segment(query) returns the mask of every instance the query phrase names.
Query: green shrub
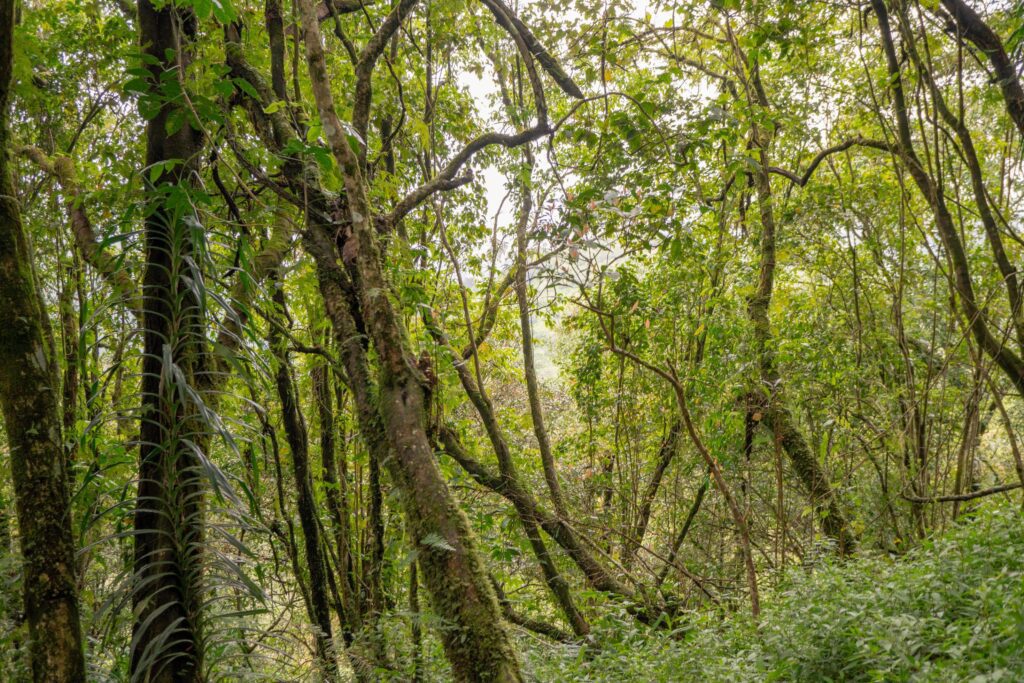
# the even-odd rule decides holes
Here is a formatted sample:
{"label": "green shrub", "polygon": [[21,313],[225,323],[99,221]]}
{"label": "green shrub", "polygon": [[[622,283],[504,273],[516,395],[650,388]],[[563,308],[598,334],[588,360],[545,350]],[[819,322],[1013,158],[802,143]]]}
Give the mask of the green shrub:
{"label": "green shrub", "polygon": [[685,636],[642,628],[623,614],[605,614],[596,625],[596,646],[576,649],[532,643],[525,657],[531,677],[540,681],[960,681],[975,683],[1024,680],[1024,522],[1018,510],[1004,507],[982,513],[945,536],[929,542],[902,558],[862,557],[843,564],[829,564],[790,573],[776,590],[765,596],[760,629],[743,616],[694,615]]}

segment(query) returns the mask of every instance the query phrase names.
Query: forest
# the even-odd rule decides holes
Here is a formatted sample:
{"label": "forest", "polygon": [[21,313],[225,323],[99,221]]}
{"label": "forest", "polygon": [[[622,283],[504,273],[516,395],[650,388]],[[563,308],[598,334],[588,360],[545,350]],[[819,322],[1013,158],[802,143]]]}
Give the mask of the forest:
{"label": "forest", "polygon": [[1024,215],[1024,5],[1016,0],[50,0],[0,0],[0,680],[41,682],[370,681],[522,683],[526,681],[1024,681]]}

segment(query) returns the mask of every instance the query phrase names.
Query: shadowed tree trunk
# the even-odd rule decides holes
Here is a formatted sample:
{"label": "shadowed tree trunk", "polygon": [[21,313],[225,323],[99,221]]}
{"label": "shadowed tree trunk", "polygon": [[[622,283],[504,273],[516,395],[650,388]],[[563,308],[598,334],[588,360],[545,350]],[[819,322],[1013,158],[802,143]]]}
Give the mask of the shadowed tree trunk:
{"label": "shadowed tree trunk", "polygon": [[340,467],[336,457],[336,447],[335,415],[332,397],[334,375],[330,367],[324,364],[317,364],[311,374],[320,432],[321,467],[324,495],[329,515],[337,557],[337,569],[344,619],[342,625],[348,640],[358,625],[353,602],[352,567],[350,545],[349,506],[343,452]]}
{"label": "shadowed tree trunk", "polygon": [[[275,380],[286,437],[291,454],[293,473],[297,491],[297,507],[304,540],[306,565],[309,575],[309,609],[313,624],[318,663],[326,680],[335,680],[338,671],[327,592],[327,580],[308,451],[308,432],[297,402],[297,396],[287,355],[287,344],[282,334],[273,328],[269,339],[277,364]],[[274,303],[282,317],[287,317],[285,297],[282,288],[276,287],[273,296]]]}
{"label": "shadowed tree trunk", "polygon": [[[515,135],[487,134],[475,140],[433,179],[402,199],[387,216],[372,216],[358,154],[348,147],[344,126],[334,111],[316,15],[311,3],[300,3],[305,31],[306,56],[323,129],[345,182],[345,193],[341,201],[330,200],[320,190],[314,173],[285,158],[284,176],[306,201],[307,225],[302,242],[316,264],[319,285],[332,326],[363,437],[370,451],[387,469],[402,498],[411,534],[418,545],[419,569],[443,624],[443,640],[456,680],[521,680],[516,657],[466,520],[441,477],[425,430],[426,382],[410,349],[404,327],[388,296],[388,287],[381,271],[376,229],[388,230],[429,194],[460,185],[467,179],[454,177],[463,163],[484,146],[499,144],[511,148],[549,132],[546,122]],[[283,112],[266,112],[264,108],[274,99],[264,79],[246,62],[236,36],[228,31],[226,50],[231,70],[254,86],[258,97],[242,100],[259,135],[277,152],[296,134]],[[406,0],[395,7],[358,58],[371,66],[414,3]],[[367,84],[357,88],[353,119],[363,122],[370,92]],[[378,382],[370,374],[367,340],[372,342],[380,367]],[[356,70],[359,79],[369,78],[373,69],[363,65]]]}
{"label": "shadowed tree trunk", "polygon": [[0,321],[0,403],[9,445],[24,574],[23,596],[30,637],[30,659],[33,681],[83,681],[85,676],[77,594],[68,479],[58,404],[59,389],[57,364],[53,352],[48,319],[35,283],[30,248],[21,220],[10,165],[8,118],[13,58],[14,0],[0,0]]}
{"label": "shadowed tree trunk", "polygon": [[[147,188],[148,211],[145,226],[146,263],[143,285],[143,343],[139,479],[135,527],[133,610],[132,678],[156,683],[188,683],[204,679],[202,645],[199,631],[201,579],[200,556],[203,537],[202,483],[197,456],[184,441],[198,439],[203,432],[186,388],[204,373],[204,339],[201,303],[186,281],[200,276],[190,268],[194,237],[186,199],[202,136],[188,124],[168,135],[168,118],[184,103],[160,99],[159,113],[147,124],[145,176],[153,181]],[[195,18],[188,11],[140,0],[138,8],[142,48],[151,77],[149,97],[162,98],[158,84],[167,72],[176,72],[176,78],[185,79],[191,58],[190,49],[195,36]]]}

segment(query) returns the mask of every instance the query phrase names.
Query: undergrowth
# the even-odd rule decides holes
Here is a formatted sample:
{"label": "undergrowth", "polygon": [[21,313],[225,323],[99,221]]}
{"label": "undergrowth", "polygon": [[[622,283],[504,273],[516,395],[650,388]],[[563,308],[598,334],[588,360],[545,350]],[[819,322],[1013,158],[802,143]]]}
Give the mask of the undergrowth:
{"label": "undergrowth", "polygon": [[575,648],[533,643],[523,655],[531,679],[541,681],[817,681],[963,681],[975,683],[1024,680],[1024,519],[1017,507],[1004,506],[981,512],[942,537],[930,541],[899,559],[866,555],[844,563],[828,564],[791,572],[765,599],[759,627],[745,616],[693,615],[683,635],[643,628],[630,619],[607,616],[595,627],[595,647]]}

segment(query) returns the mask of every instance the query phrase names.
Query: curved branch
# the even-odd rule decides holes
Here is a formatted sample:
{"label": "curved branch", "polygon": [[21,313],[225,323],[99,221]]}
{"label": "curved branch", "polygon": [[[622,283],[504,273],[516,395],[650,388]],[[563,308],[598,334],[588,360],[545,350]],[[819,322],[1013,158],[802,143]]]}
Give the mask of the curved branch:
{"label": "curved branch", "polygon": [[374,4],[372,0],[326,0],[317,5],[316,10],[317,18],[319,22],[325,21],[336,14],[339,15],[349,14],[361,11],[366,6]]}
{"label": "curved branch", "polygon": [[384,21],[365,46],[356,65],[356,81],[352,118],[352,125],[364,142],[367,138],[369,115],[372,104],[372,73],[388,42],[419,0],[401,0],[397,6],[390,12]]}
{"label": "curved branch", "polygon": [[994,81],[999,84],[1009,114],[1020,132],[1024,135],[1024,90],[1019,79],[1017,69],[1011,60],[1000,37],[990,28],[976,11],[962,0],[942,0],[942,6],[950,13],[953,32],[972,43],[987,56],[995,73]]}
{"label": "curved branch", "polygon": [[872,147],[880,143],[876,141],[868,141],[859,135],[855,137],[821,151],[814,157],[802,175],[793,172],[786,169],[773,166],[768,167],[768,172],[785,177],[795,184],[801,187],[805,186],[820,164],[830,155],[848,150],[852,147],[870,142]]}
{"label": "curved branch", "polygon": [[499,25],[507,31],[514,39],[518,36],[547,73],[566,94],[578,99],[583,99],[584,95],[577,84],[566,73],[555,58],[544,47],[530,30],[502,0],[482,0],[483,4],[491,11]]}
{"label": "curved branch", "polygon": [[486,133],[473,140],[450,161],[435,177],[413,190],[398,202],[386,218],[387,222],[393,225],[403,218],[425,200],[437,192],[449,189],[451,183],[463,166],[467,162],[478,152],[489,146],[498,145],[511,149],[540,138],[550,133],[550,127],[545,122],[516,134]]}

